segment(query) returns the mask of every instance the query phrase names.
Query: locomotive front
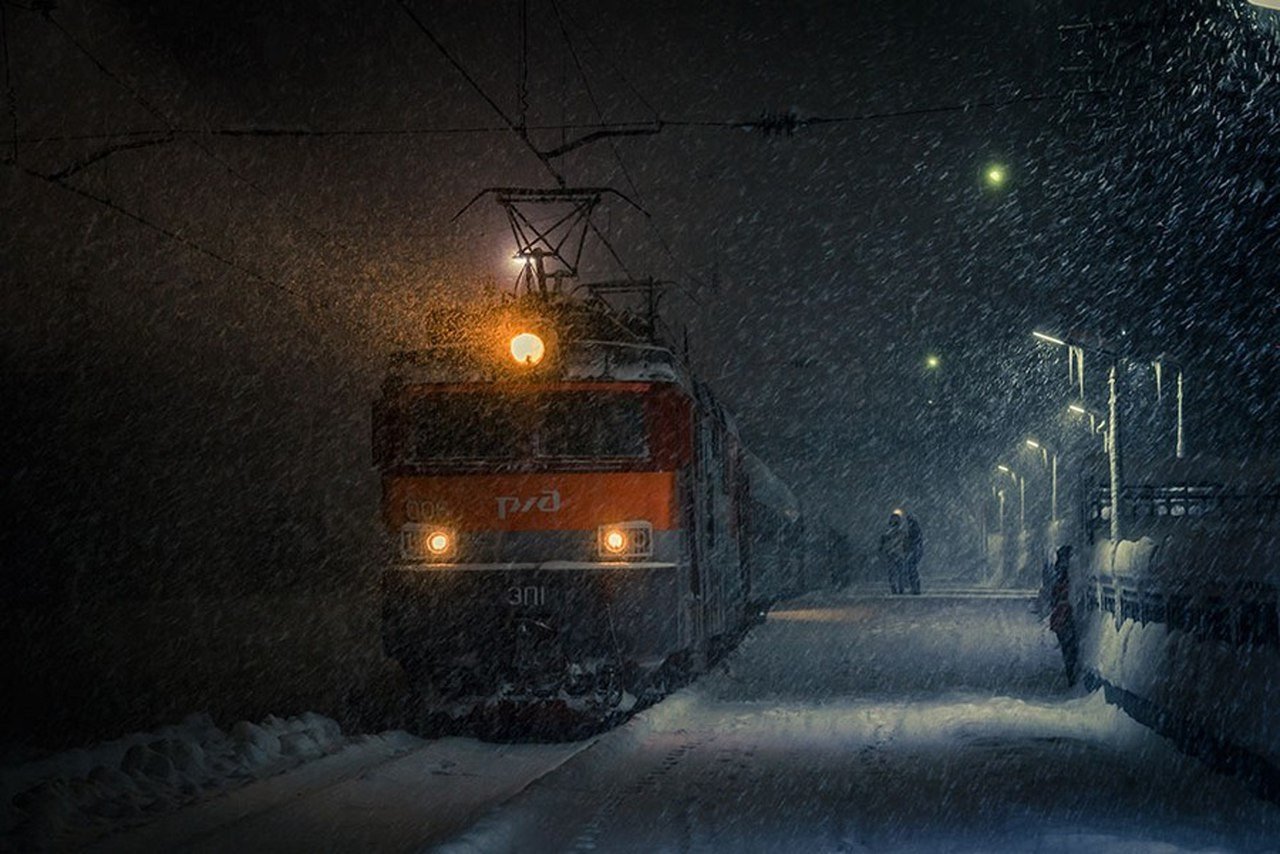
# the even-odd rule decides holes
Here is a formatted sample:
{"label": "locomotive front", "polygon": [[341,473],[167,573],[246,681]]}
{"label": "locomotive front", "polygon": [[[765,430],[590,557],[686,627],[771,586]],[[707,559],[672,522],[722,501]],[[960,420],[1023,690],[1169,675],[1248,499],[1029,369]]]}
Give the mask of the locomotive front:
{"label": "locomotive front", "polygon": [[686,474],[692,451],[693,405],[688,384],[670,350],[650,344],[559,338],[554,333],[516,329],[503,333],[500,350],[464,343],[397,356],[374,408],[374,452],[382,477],[382,512],[390,549],[384,573],[384,646],[418,684],[452,696],[505,690],[515,696],[592,696],[615,705],[625,690],[640,691],[663,664],[689,645],[691,626],[686,602],[691,580],[684,530]]}

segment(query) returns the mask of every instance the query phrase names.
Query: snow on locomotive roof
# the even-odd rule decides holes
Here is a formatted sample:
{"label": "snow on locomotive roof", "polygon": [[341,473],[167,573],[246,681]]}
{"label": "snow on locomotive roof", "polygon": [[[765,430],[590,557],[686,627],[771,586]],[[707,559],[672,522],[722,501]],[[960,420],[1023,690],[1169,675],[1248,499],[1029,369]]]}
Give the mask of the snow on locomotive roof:
{"label": "snow on locomotive roof", "polygon": [[[644,343],[585,339],[559,342],[555,373],[557,379],[572,380],[667,382],[690,386],[687,375],[674,353],[666,347]],[[393,355],[390,370],[392,376],[404,382],[417,383],[461,382],[494,382],[510,379],[511,374],[506,365],[495,365],[478,356],[473,347],[461,344],[446,344]]]}

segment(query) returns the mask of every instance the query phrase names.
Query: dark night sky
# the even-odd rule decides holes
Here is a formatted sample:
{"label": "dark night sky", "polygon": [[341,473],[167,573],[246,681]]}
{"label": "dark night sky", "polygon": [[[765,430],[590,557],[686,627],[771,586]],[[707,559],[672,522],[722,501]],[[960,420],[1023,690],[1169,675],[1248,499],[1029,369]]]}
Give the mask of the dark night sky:
{"label": "dark night sky", "polygon": [[[613,185],[638,195],[672,254],[642,219],[616,207],[607,226],[631,271],[684,280],[699,302],[673,297],[673,312],[689,322],[696,363],[739,416],[746,438],[831,519],[863,529],[904,498],[938,519],[1025,432],[1050,430],[1066,398],[1061,360],[1033,347],[1028,332],[1037,325],[1103,334],[1140,353],[1177,352],[1189,365],[1194,450],[1274,449],[1280,184],[1275,133],[1280,26],[1240,0],[1130,5],[1094,3],[593,3],[559,0],[559,8],[606,120],[734,120],[794,108],[801,116],[876,113],[1057,94],[1080,84],[1057,26],[1085,18],[1119,21],[1083,42],[1092,77],[1109,94],[1071,106],[1060,99],[821,126],[770,139],[737,129],[666,127],[660,134],[585,147],[560,161],[572,183]],[[141,459],[208,448],[214,464],[184,474],[230,492],[243,474],[215,473],[227,461],[270,474],[281,497],[310,489],[371,491],[362,426],[384,351],[413,338],[416,305],[513,275],[497,209],[449,218],[482,186],[544,183],[548,176],[509,133],[293,139],[193,138],[114,155],[75,174],[73,183],[260,274],[265,283],[155,234],[125,216],[10,168],[3,175],[7,217],[0,257],[14,278],[4,362],[37,422],[50,410],[74,413],[49,441],[65,456],[101,442]],[[497,117],[425,40],[396,3],[61,4],[53,17],[122,80],[110,80],[38,14],[6,10],[20,139],[163,127],[156,113],[183,127],[440,128],[495,126]],[[419,3],[414,7],[504,109],[515,112],[519,28],[515,3]],[[592,122],[596,117],[547,0],[531,0],[530,123]],[[95,151],[103,142],[29,142],[19,146],[19,165],[47,175]],[[338,479],[298,459],[299,429],[318,460],[344,462]],[[990,161],[1008,165],[1010,186],[991,193],[980,178]],[[943,357],[943,379],[931,380],[920,367],[927,352]],[[115,475],[117,491],[146,490],[147,476]],[[59,393],[28,377],[72,376]]]}

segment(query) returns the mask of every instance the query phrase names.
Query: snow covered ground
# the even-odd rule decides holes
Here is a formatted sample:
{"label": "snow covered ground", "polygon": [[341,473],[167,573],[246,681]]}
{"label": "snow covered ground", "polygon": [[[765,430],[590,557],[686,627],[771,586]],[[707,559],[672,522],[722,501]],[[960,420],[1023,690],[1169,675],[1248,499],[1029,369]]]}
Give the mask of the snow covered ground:
{"label": "snow covered ground", "polygon": [[406,850],[462,830],[489,806],[504,800],[590,743],[499,745],[458,737],[427,741],[400,731],[344,738],[333,721],[311,713],[290,719],[270,718],[259,725],[241,721],[225,733],[203,715],[154,732],[136,734],[85,750],[70,751],[4,771],[0,792],[7,806],[0,851],[87,848],[96,851],[229,851]]}
{"label": "snow covered ground", "polygon": [[1063,691],[1054,643],[1032,614],[1029,598],[810,598],[778,609],[717,672],[612,733],[448,844],[445,851],[992,851],[1275,850],[1280,847],[1280,810],[1249,795],[1237,782],[1214,774],[1094,695]]}
{"label": "snow covered ground", "polygon": [[[258,725],[243,720],[224,733],[207,715],[193,715],[181,723],[146,733],[137,733],[86,749],[73,750],[3,769],[0,775],[0,797],[5,808],[0,833],[0,846],[30,848],[82,843],[118,828],[138,824],[231,787],[276,774],[343,749],[347,743],[334,720],[312,713],[288,719],[270,717]],[[368,739],[380,747],[395,745],[394,737]]]}
{"label": "snow covered ground", "polygon": [[[343,739],[316,717],[267,723],[262,765],[235,765],[261,739],[244,726],[211,741],[203,763],[254,782],[174,811],[137,804],[135,816],[161,813],[149,823],[98,840],[94,850],[411,851],[436,846],[445,851],[898,851],[969,850],[1100,851],[1280,850],[1280,809],[1256,799],[1231,778],[1217,776],[1094,695],[1066,688],[1054,640],[1033,613],[1030,594],[989,595],[953,589],[919,597],[887,597],[871,591],[807,597],[778,606],[713,673],[611,732],[584,743],[499,745],[459,738],[425,741],[400,733]],[[99,763],[98,795],[128,790],[153,795],[137,768],[168,768],[157,758],[122,769],[134,739],[84,756],[81,771]],[[281,732],[291,727],[330,734],[305,763],[285,754]],[[83,806],[61,841],[83,840],[112,821]],[[187,798],[176,758],[162,796]],[[63,779],[60,792],[92,789]]]}

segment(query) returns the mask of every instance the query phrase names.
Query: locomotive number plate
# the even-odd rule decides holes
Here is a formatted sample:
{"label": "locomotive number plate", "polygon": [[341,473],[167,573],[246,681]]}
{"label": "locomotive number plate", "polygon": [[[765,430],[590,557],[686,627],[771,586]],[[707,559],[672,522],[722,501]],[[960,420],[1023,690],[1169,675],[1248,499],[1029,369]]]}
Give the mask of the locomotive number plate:
{"label": "locomotive number plate", "polygon": [[506,604],[515,607],[544,606],[547,601],[547,591],[545,585],[510,586],[506,591],[504,596]]}

